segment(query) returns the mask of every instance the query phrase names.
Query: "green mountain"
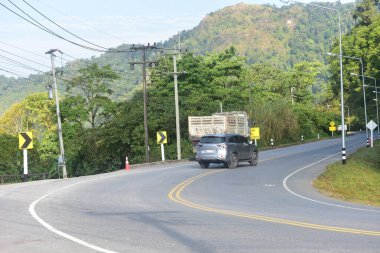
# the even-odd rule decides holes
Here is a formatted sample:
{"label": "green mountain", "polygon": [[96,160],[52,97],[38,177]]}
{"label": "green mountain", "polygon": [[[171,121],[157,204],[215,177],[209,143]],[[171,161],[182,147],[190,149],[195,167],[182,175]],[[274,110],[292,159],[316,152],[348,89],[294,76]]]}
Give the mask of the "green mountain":
{"label": "green mountain", "polygon": [[[243,3],[227,7],[215,12],[211,13],[204,18],[196,28],[180,33],[181,48],[185,48],[198,54],[203,54],[213,51],[221,51],[232,45],[237,48],[241,55],[246,56],[249,63],[268,63],[283,68],[288,68],[300,61],[320,60],[324,62],[324,55],[331,47],[338,34],[338,18],[335,12],[309,6],[293,5],[278,8],[267,5],[251,5]],[[339,9],[342,15],[342,31],[347,32],[355,25],[351,13],[354,8],[354,4],[326,3],[317,3],[327,7]],[[175,47],[179,36],[174,36],[163,44],[168,47]]]}
{"label": "green mountain", "polygon": [[[324,62],[324,54],[329,51],[338,35],[338,27],[337,16],[335,12],[308,6],[292,5],[279,8],[274,6],[264,5],[253,5],[241,3],[210,13],[193,29],[180,32],[181,46],[196,54],[205,54],[209,52],[221,51],[231,46],[236,47],[239,53],[246,57],[247,63],[268,63],[283,69],[289,68],[299,61],[307,61],[318,60]],[[135,71],[130,70],[129,62],[141,59],[141,55],[135,54],[127,53],[106,53],[100,56],[85,60],[79,60],[71,62],[64,67],[59,77],[62,82],[74,75],[79,68],[89,63],[95,62],[102,65],[109,64],[120,74],[122,78],[114,82],[112,98],[119,101],[128,99],[133,90],[140,87],[141,79],[141,66],[136,66]],[[50,73],[43,75],[31,75],[28,79],[20,78],[7,78],[0,75],[0,115],[12,104],[21,100],[32,92],[44,91],[49,79]],[[354,8],[354,4],[335,4],[317,3],[325,6],[339,9],[342,14],[342,32],[348,32],[354,24],[351,13]],[[176,35],[166,41],[158,44],[159,47],[170,48],[178,47],[178,36]],[[118,50],[129,49],[131,45],[123,45],[116,48]],[[64,92],[64,84],[60,88]]]}

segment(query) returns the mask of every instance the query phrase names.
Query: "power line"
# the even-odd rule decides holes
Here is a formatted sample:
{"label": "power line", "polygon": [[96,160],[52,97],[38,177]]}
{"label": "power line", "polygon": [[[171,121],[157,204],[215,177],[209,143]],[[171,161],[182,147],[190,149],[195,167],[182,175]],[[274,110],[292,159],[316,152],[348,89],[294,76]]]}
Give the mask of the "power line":
{"label": "power line", "polygon": [[10,68],[9,65],[15,66],[15,64],[12,64],[8,62],[1,60],[0,59],[0,63],[7,64],[5,65],[7,66],[2,68],[9,70],[10,71],[16,72],[25,76],[27,76],[31,74],[29,73],[28,73],[18,70]]}
{"label": "power line", "polygon": [[0,70],[8,73],[19,77],[22,78],[27,79],[31,81],[32,81],[32,80],[26,77],[20,75],[16,73],[14,72],[16,71],[7,70],[3,68],[0,67]]}
{"label": "power line", "polygon": [[5,56],[1,55],[0,54],[0,58],[4,59],[10,62],[15,64],[17,66],[25,68],[33,71],[38,72],[44,73],[44,72],[40,70],[25,64],[17,61]]}
{"label": "power line", "polygon": [[123,43],[127,44],[124,40],[116,36],[99,29],[90,25],[79,18],[78,17],[74,17],[68,16],[68,15],[64,13],[60,10],[51,6],[50,5],[43,2],[39,0],[34,0],[45,6],[59,13],[65,17],[69,19],[77,21],[86,26],[94,30],[95,31],[102,33],[108,36],[116,39]]}
{"label": "power line", "polygon": [[41,55],[36,53],[22,48],[6,43],[2,41],[0,41],[0,44],[6,45],[6,46],[18,49],[19,50],[29,53],[44,59],[49,59],[49,57],[44,56],[46,55]]}
{"label": "power line", "polygon": [[25,3],[31,8],[45,18],[55,25],[57,26],[68,33],[81,40],[87,43],[92,45],[103,49],[108,50],[108,49],[102,46],[100,46],[96,44],[82,38],[71,32],[58,24],[45,15],[39,11],[34,7],[26,1],[24,0],[22,1]]}
{"label": "power line", "polygon": [[[7,64],[11,64],[11,65],[23,68],[37,72],[41,74],[45,74],[46,72],[43,71],[26,64],[23,63],[10,58],[0,54],[0,59],[3,59],[7,61]],[[75,75],[67,72],[65,72],[66,74],[70,76],[75,77]]]}
{"label": "power line", "polygon": [[[45,56],[46,55],[41,55],[37,53],[15,46],[2,41],[0,41],[0,44],[6,45],[6,46],[14,48],[19,50],[33,55],[41,58],[49,60],[49,57]],[[63,60],[67,62],[73,61],[68,59],[67,59],[63,57],[62,58]],[[74,57],[73,57],[71,58],[78,59]],[[66,53],[65,55],[67,55]]]}
{"label": "power line", "polygon": [[52,31],[40,23],[29,15],[16,5],[12,2],[9,0],[8,1],[10,2],[18,9],[32,20],[35,22],[33,22],[31,21],[21,15],[8,7],[5,5],[1,3],[0,4],[2,6],[19,17],[31,24],[44,31],[51,34],[52,35],[57,37],[70,43],[75,45],[92,51],[101,52],[106,52],[106,50],[102,50],[86,46],[67,39],[60,35]]}
{"label": "power line", "polygon": [[2,49],[0,49],[0,51],[1,51],[14,56],[25,60],[39,65],[45,67],[49,68],[49,66],[45,65],[40,63],[26,58],[12,53]]}
{"label": "power line", "polygon": [[[86,49],[97,52],[101,52],[106,53],[104,52],[114,53],[129,52],[133,52],[130,50],[122,50],[104,49],[100,49],[91,47],[75,42],[64,37],[51,30],[39,22],[19,7],[10,0],[7,1],[11,3],[11,4],[29,18],[30,19],[28,19],[11,9],[7,6],[1,3],[0,4],[2,6],[6,9],[24,20],[42,30],[50,34],[68,42],[75,45],[83,48]],[[74,35],[78,38],[80,36]]]}

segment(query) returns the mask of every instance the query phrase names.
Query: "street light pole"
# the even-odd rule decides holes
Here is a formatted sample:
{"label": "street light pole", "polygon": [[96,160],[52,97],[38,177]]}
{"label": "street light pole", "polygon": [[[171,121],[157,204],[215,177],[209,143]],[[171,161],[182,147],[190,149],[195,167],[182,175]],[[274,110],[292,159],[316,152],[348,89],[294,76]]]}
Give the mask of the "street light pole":
{"label": "street light pole", "polygon": [[63,53],[57,49],[52,49],[45,53],[51,55],[52,73],[54,86],[55,98],[56,105],[57,123],[59,140],[60,148],[60,156],[62,164],[62,168],[63,178],[66,179],[67,177],[67,172],[65,160],[64,149],[63,139],[62,132],[61,120],[60,116],[61,116],[59,104],[58,93],[58,92],[55,69],[54,56],[55,58],[54,52],[59,51],[57,52]]}
{"label": "street light pole", "polygon": [[379,120],[379,114],[378,101],[377,82],[375,78],[373,77],[367,76],[363,76],[374,80],[375,84],[375,99],[376,103],[377,117],[377,125],[378,139],[380,139],[380,134],[379,127],[380,129]]}
{"label": "street light pole", "polygon": [[[365,76],[364,74],[360,75],[353,73],[350,74],[356,76],[360,76],[364,79],[365,78],[369,78],[374,80],[375,82],[375,86],[371,86],[374,87],[377,92],[377,89],[377,83],[375,78],[370,76]],[[376,94],[376,99],[377,115],[377,121],[379,127],[379,117],[378,108],[377,93]],[[364,85],[363,83],[363,92],[365,95],[365,87],[367,87],[370,85]],[[378,126],[378,128],[378,139],[380,135],[379,128]],[[368,141],[367,142],[367,148],[369,145],[369,141]],[[368,133],[367,126],[366,125],[366,129]],[[368,136],[368,134],[367,135],[367,140],[368,140]],[[368,121],[366,124],[367,125]]]}
{"label": "street light pole", "polygon": [[[377,122],[378,128],[377,126],[378,135],[378,139],[380,139],[379,122],[379,118],[378,101],[378,97],[377,93],[378,95],[377,88],[377,81],[374,77],[362,75],[362,78],[368,78],[374,80],[375,84],[375,86],[364,85],[363,87],[364,89],[364,86],[369,87],[374,87],[375,89],[374,93],[375,93],[376,98],[375,99],[376,103],[377,117]],[[354,75],[358,76],[357,74],[353,73],[351,73],[351,75]]]}
{"label": "street light pole", "polygon": [[[303,5],[311,6],[328,10],[336,12],[338,15],[338,20],[339,40],[339,48],[340,68],[340,77],[341,103],[341,113],[342,133],[342,164],[346,164],[346,154],[345,133],[345,128],[344,103],[344,98],[343,93],[344,95],[343,74],[342,53],[342,38],[341,19],[341,15],[339,10],[333,8],[307,3],[303,3],[295,1],[291,1],[291,2],[299,4],[305,4]],[[281,1],[285,3],[287,3],[283,0],[279,0]]]}
{"label": "street light pole", "polygon": [[378,139],[380,139],[380,134],[379,127],[380,129],[379,120],[379,112],[378,101],[377,82],[375,78],[374,77],[366,76],[366,77],[374,80],[375,84],[375,99],[376,103],[377,117],[377,125]]}
{"label": "street light pole", "polygon": [[[369,146],[369,138],[367,126],[366,126],[368,122],[367,116],[366,101],[366,94],[364,86],[365,86],[364,77],[364,65],[362,59],[363,58],[348,56],[342,56],[345,58],[356,60],[358,60],[359,61],[361,65],[362,81],[363,95],[364,105],[365,111],[364,109],[365,115],[365,127],[366,131],[367,147]],[[336,56],[338,55],[329,52],[327,54],[332,56]]]}

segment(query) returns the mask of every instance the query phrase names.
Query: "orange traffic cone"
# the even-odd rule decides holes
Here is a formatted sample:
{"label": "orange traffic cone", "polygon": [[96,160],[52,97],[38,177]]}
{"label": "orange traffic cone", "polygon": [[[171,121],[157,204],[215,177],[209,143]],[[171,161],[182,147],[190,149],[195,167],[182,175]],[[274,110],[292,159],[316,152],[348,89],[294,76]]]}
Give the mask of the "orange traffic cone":
{"label": "orange traffic cone", "polygon": [[125,164],[125,170],[130,170],[130,166],[127,155],[126,157]]}

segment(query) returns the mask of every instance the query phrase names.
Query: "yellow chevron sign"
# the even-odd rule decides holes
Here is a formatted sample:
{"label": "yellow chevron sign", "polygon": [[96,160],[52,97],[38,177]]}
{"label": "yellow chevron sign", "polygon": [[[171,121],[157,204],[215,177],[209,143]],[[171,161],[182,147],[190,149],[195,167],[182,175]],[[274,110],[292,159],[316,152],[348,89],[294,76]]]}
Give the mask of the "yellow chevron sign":
{"label": "yellow chevron sign", "polygon": [[166,144],[167,142],[167,136],[166,131],[159,131],[161,132],[157,132],[157,144]]}
{"label": "yellow chevron sign", "polygon": [[23,133],[19,133],[19,149],[33,149],[33,137],[32,132],[21,132]]}

